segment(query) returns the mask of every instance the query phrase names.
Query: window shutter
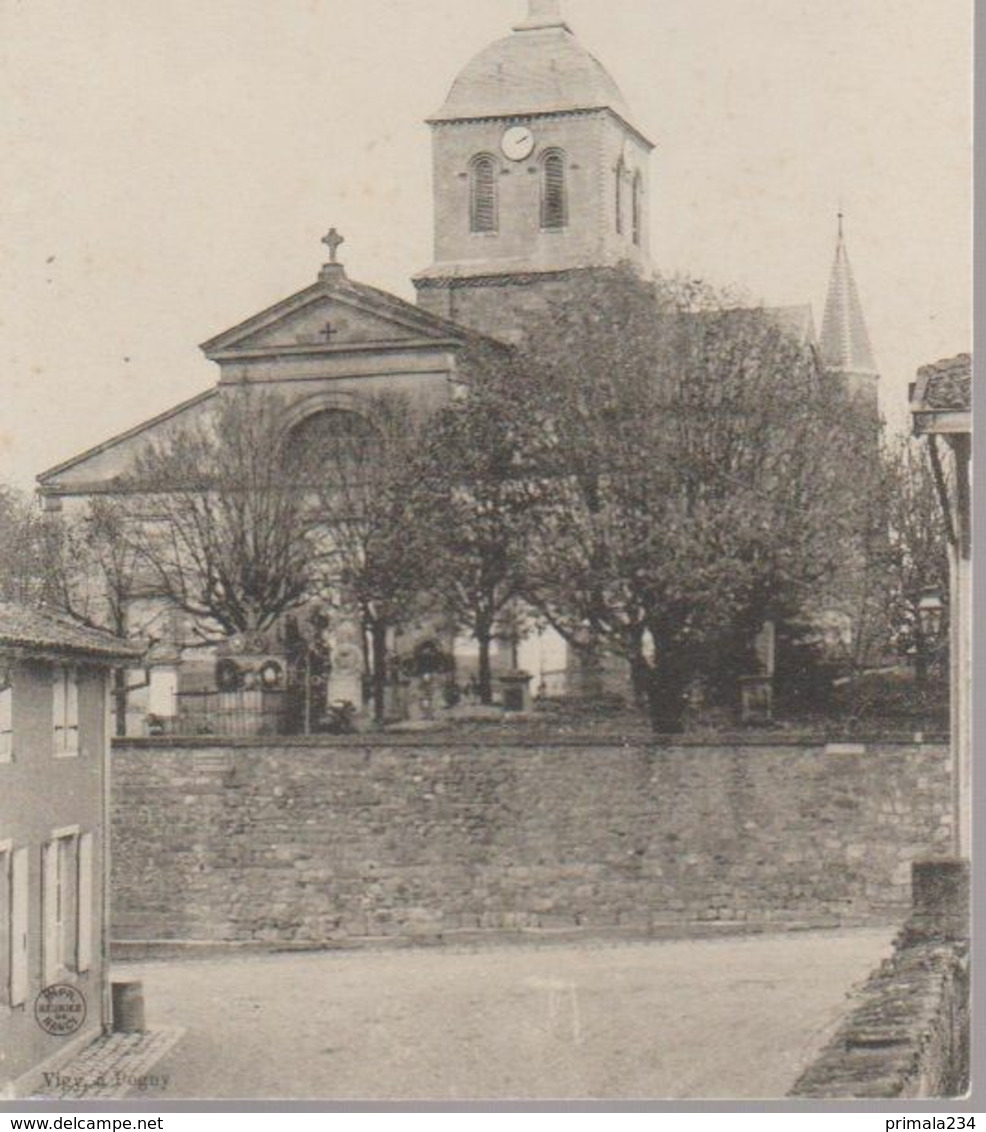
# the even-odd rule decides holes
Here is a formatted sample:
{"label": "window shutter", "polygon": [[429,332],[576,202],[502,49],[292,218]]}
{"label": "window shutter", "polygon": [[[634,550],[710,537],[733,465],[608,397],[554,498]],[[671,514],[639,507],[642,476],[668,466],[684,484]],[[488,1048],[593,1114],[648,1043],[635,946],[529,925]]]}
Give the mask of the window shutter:
{"label": "window shutter", "polygon": [[485,157],[476,160],[473,165],[471,183],[471,231],[479,233],[497,231],[497,206],[496,167],[492,158]]}
{"label": "window shutter", "polygon": [[85,833],[80,837],[78,851],[78,889],[77,906],[78,910],[77,951],[77,969],[80,973],[87,972],[91,968],[93,951],[93,935],[94,855],[93,834]]}
{"label": "window shutter", "polygon": [[60,924],[58,914],[59,888],[59,842],[53,841],[44,845],[42,852],[42,913],[43,935],[43,985],[47,987],[57,982],[60,968],[60,950],[59,946]]}
{"label": "window shutter", "polygon": [[65,751],[66,693],[65,671],[62,667],[56,666],[53,671],[52,677],[53,699],[53,724],[55,739],[55,751]]}
{"label": "window shutter", "polygon": [[29,972],[28,958],[29,954],[28,934],[29,920],[29,857],[27,849],[21,848],[13,853],[11,881],[11,948],[10,1001],[12,1006],[22,1006],[27,1000],[28,994]]}
{"label": "window shutter", "polygon": [[622,234],[623,230],[623,197],[625,168],[622,157],[617,165],[615,177],[615,225],[617,234]]}
{"label": "window shutter", "polygon": [[546,229],[555,229],[564,227],[567,222],[567,208],[565,174],[565,160],[561,153],[549,153],[543,163],[542,227]]}
{"label": "window shutter", "polygon": [[640,247],[642,232],[642,182],[639,172],[633,179],[632,204],[633,243]]}
{"label": "window shutter", "polygon": [[13,935],[11,919],[12,907],[11,849],[6,845],[0,845],[0,1007],[10,1005],[11,977],[11,953],[13,942]]}
{"label": "window shutter", "polygon": [[79,701],[78,672],[75,668],[65,669],[66,681],[66,701],[65,736],[66,750],[73,751],[78,750],[79,744]]}
{"label": "window shutter", "polygon": [[[7,687],[0,685],[0,761],[6,761],[12,753],[12,688],[8,683]],[[0,673],[0,682],[3,678]]]}

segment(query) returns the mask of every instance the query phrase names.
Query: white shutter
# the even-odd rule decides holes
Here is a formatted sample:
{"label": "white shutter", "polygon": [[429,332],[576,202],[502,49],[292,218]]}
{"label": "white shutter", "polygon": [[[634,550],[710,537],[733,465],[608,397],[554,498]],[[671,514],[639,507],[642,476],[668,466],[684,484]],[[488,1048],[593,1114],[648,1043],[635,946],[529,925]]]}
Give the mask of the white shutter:
{"label": "white shutter", "polygon": [[11,920],[12,903],[11,876],[11,863],[12,855],[9,842],[0,843],[0,1007],[9,1006],[10,1000],[11,946],[13,942],[13,934]]}
{"label": "white shutter", "polygon": [[56,666],[53,670],[52,678],[53,702],[53,725],[55,740],[55,752],[63,752],[65,748],[66,697],[65,692],[65,673],[63,668]]}
{"label": "white shutter", "polygon": [[27,1001],[29,977],[28,955],[29,899],[29,857],[27,849],[21,848],[13,853],[11,881],[11,967],[10,1001],[12,1006],[22,1005]]}
{"label": "white shutter", "polygon": [[57,840],[46,844],[42,849],[43,875],[42,901],[43,945],[43,983],[45,987],[52,985],[58,981],[60,966],[60,924],[58,916],[59,854],[59,844]]}
{"label": "white shutter", "polygon": [[93,935],[94,853],[93,834],[85,833],[80,838],[78,848],[78,893],[77,906],[78,910],[77,959],[77,970],[81,973],[89,971],[92,962],[93,948]]}

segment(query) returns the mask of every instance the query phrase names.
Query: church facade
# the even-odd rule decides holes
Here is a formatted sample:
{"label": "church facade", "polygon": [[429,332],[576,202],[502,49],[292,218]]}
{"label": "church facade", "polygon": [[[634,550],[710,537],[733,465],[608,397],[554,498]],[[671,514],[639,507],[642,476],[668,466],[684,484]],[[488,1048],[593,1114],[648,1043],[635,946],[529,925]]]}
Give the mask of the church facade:
{"label": "church facade", "polygon": [[[217,382],[202,394],[40,475],[38,488],[49,509],[77,513],[95,496],[112,495],[146,443],[163,437],[208,414],[245,384],[275,390],[285,405],[285,430],[307,427],[322,414],[361,414],[372,397],[400,392],[426,412],[456,395],[464,352],[476,338],[509,344],[518,340],[522,318],[563,290],[573,272],[630,262],[643,276],[651,274],[651,162],[654,145],[636,122],[614,79],[578,40],[562,16],[560,0],[529,0],[527,18],[469,62],[455,80],[444,103],[428,120],[432,135],[434,191],[434,260],[414,277],[417,305],[349,278],[338,256],[342,238],[333,230],[325,239],[330,256],[312,285],[205,342],[202,352],[220,368]],[[827,367],[842,374],[875,402],[877,373],[840,228],[838,247],[821,339],[816,339],[810,307],[787,308],[776,314]],[[181,686],[183,665],[179,639],[174,650],[152,668],[142,710],[162,715]],[[564,654],[556,641],[547,660],[522,652],[521,664],[543,671],[564,666]],[[161,615],[151,594],[135,602],[135,628]]]}

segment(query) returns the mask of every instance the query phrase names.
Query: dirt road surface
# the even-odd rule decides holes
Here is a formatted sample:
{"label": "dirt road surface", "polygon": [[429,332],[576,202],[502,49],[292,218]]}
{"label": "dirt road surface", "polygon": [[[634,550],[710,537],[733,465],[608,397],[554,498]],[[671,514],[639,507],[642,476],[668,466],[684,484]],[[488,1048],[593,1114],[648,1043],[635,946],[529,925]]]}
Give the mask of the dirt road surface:
{"label": "dirt road surface", "polygon": [[892,930],[861,929],[724,939],[643,943],[593,943],[317,953],[116,964],[113,976],[143,980],[149,1024],[186,1026],[188,1035],[154,1072],[168,1083],[153,1097],[184,1098],[354,1099],[781,1098],[827,1037],[846,1005],[846,995],[890,952]]}

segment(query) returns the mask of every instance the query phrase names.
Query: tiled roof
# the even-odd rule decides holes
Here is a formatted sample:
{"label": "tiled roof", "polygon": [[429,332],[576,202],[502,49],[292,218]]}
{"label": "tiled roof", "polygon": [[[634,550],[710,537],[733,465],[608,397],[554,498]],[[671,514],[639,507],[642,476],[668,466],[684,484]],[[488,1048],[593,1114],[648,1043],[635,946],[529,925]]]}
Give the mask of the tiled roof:
{"label": "tiled roof", "polygon": [[813,312],[810,304],[802,304],[777,307],[769,307],[764,309],[765,315],[782,331],[796,338],[800,344],[815,346],[817,342]]}
{"label": "tiled roof", "polygon": [[142,647],[122,640],[107,633],[83,627],[65,617],[46,610],[35,609],[14,603],[0,602],[0,654],[6,651],[19,650],[34,651],[45,654],[60,654],[91,657],[106,660],[135,660],[143,654]]}
{"label": "tiled roof", "polygon": [[972,390],[972,360],[970,354],[962,354],[923,367],[918,370],[913,407],[915,411],[961,412],[971,410]]}
{"label": "tiled roof", "polygon": [[562,22],[546,26],[520,26],[512,35],[496,41],[472,59],[457,77],[443,106],[429,120],[435,122],[492,117],[506,117],[609,108],[626,122],[632,122],[630,111],[617,85],[601,63],[585,49]]}
{"label": "tiled roof", "polygon": [[864,373],[877,374],[877,370],[859,296],[840,226],[836,253],[831,275],[820,339],[820,349],[823,360],[827,367],[849,373]]}

